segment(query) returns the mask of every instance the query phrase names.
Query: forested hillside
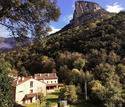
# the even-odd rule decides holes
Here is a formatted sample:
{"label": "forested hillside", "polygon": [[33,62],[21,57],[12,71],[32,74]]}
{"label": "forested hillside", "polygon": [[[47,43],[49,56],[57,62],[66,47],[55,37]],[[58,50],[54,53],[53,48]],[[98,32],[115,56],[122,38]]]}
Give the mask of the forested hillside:
{"label": "forested hillside", "polygon": [[13,69],[8,73],[13,74],[17,74],[21,76],[33,75],[34,73],[49,72],[56,71],[59,77],[59,81],[67,85],[72,84],[79,88],[75,94],[77,94],[77,97],[71,97],[70,101],[82,100],[89,101],[94,104],[98,107],[125,107],[125,12],[121,12],[111,16],[108,14],[107,18],[97,18],[93,20],[92,19],[83,24],[78,26],[70,27],[68,29],[62,30],[54,34],[49,36],[42,39],[41,42],[37,42],[30,44],[26,47],[15,49],[15,50],[0,54],[1,58],[10,64],[10,68]]}
{"label": "forested hillside", "polygon": [[41,43],[35,43],[24,48],[13,51],[6,53],[1,53],[2,57],[11,64],[13,69],[17,69],[19,75],[31,75],[35,73],[42,72],[51,72],[55,68],[59,77],[59,81],[67,84],[71,84],[80,85],[84,95],[84,85],[86,81],[87,83],[88,96],[89,100],[95,103],[100,101],[100,105],[107,105],[114,104],[116,105],[123,104],[125,100],[125,62],[125,42],[124,44],[125,38],[125,12],[121,12],[116,15],[108,19],[99,21],[98,20],[94,22],[88,23],[84,26],[78,26],[74,28],[70,29],[66,31],[57,33],[45,38]]}

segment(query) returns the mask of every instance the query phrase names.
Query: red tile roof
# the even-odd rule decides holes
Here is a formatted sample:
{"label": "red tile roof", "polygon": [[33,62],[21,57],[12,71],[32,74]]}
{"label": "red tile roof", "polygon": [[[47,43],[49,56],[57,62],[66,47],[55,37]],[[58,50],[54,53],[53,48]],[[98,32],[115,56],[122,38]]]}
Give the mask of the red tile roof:
{"label": "red tile roof", "polygon": [[57,75],[55,74],[57,73],[45,73],[43,74],[35,74],[34,77],[35,79],[40,80],[45,80],[54,79],[58,79]]}
{"label": "red tile roof", "polygon": [[[45,80],[54,79],[58,79],[57,75],[55,74],[57,73],[44,73],[42,74],[35,74],[34,77],[35,81],[36,80]],[[12,86],[14,86],[14,87],[23,83],[32,78],[33,78],[32,76],[27,76],[29,77],[19,77],[15,80],[13,81]]]}
{"label": "red tile roof", "polygon": [[21,84],[32,78],[31,76],[27,77],[19,77],[15,80],[13,81],[12,86],[16,86]]}

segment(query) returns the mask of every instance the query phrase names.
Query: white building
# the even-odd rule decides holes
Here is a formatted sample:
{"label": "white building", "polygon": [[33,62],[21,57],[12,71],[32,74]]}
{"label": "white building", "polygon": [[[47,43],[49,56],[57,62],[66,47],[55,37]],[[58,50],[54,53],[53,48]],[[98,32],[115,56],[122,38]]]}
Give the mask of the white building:
{"label": "white building", "polygon": [[56,74],[57,73],[45,73],[43,74],[35,74],[34,77],[18,77],[14,80],[13,84],[14,90],[14,94],[15,102],[19,104],[24,104],[35,103],[37,100],[38,102],[38,100],[40,93],[43,93],[44,96],[46,96],[47,91],[48,93],[56,91],[58,88],[58,78]]}
{"label": "white building", "polygon": [[46,83],[45,83],[41,81],[36,80],[31,77],[26,77],[28,78],[22,77],[23,78],[19,77],[18,79],[14,81],[13,86],[15,86],[15,101],[19,104],[26,104],[33,103],[37,101],[40,93],[43,93],[44,96],[46,96]]}
{"label": "white building", "polygon": [[57,90],[58,88],[58,78],[56,74],[57,73],[45,73],[41,74],[36,74],[34,75],[34,79],[35,79],[42,82],[46,83],[46,88],[48,93],[51,92],[53,92]]}

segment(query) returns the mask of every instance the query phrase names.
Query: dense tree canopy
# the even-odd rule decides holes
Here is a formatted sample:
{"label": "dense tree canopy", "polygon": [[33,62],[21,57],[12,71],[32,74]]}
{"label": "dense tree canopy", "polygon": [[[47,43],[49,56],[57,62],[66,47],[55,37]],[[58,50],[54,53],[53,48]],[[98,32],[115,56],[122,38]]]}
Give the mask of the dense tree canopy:
{"label": "dense tree canopy", "polygon": [[6,28],[11,32],[9,33],[15,37],[22,37],[19,40],[23,39],[29,35],[31,35],[39,40],[42,36],[44,36],[49,29],[48,23],[51,21],[56,21],[60,14],[59,8],[58,8],[56,4],[56,0],[0,0],[0,24],[6,27]]}

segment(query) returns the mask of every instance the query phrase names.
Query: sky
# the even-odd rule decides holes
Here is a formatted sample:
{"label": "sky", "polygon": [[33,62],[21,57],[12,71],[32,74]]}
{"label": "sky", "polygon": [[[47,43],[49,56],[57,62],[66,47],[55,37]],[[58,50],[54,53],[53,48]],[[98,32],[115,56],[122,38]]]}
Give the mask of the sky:
{"label": "sky", "polygon": [[[65,26],[65,25],[69,23],[69,22],[72,18],[72,17],[74,10],[74,5],[76,0],[57,0],[57,4],[60,8],[61,12],[61,16],[59,18],[57,22],[51,22],[50,25],[52,29],[52,32],[50,33],[53,33],[59,30]],[[117,13],[122,10],[125,10],[125,0],[86,0],[89,1],[95,2],[99,4],[101,5],[99,6],[101,6],[105,9],[110,12],[115,12]],[[0,36],[7,37],[8,33],[6,29],[5,31],[5,28],[1,26],[0,27]]]}

